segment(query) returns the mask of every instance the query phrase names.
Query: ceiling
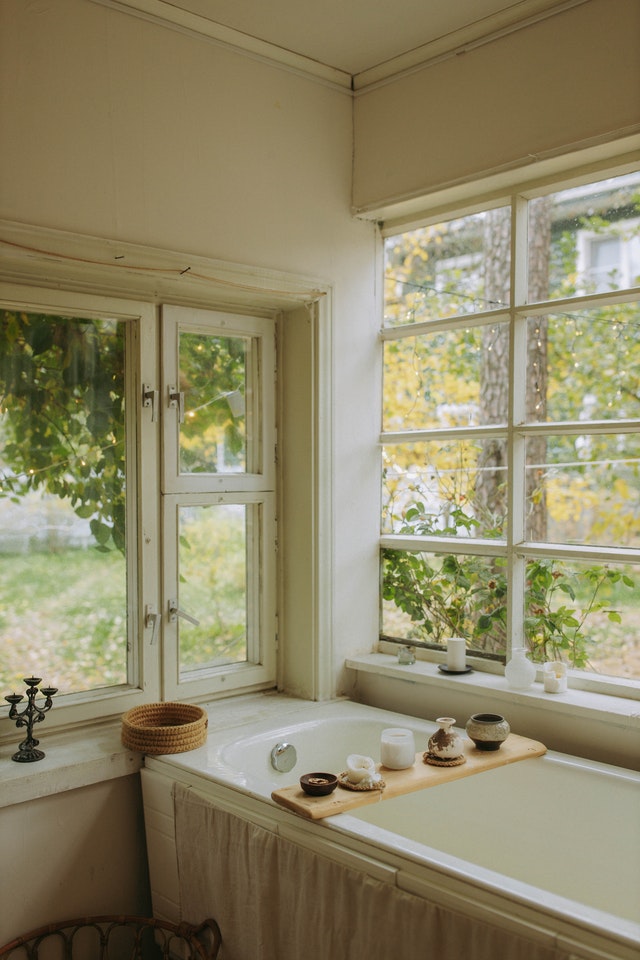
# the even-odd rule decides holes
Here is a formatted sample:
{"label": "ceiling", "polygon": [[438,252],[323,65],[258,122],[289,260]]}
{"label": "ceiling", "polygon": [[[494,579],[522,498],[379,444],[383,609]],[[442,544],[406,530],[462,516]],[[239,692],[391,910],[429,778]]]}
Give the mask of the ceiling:
{"label": "ceiling", "polygon": [[554,8],[573,5],[577,0],[454,0],[313,0],[163,0],[162,6],[181,10],[352,76],[357,76],[425,48],[439,49],[444,45],[451,49],[489,34],[511,28],[520,21],[546,14]]}

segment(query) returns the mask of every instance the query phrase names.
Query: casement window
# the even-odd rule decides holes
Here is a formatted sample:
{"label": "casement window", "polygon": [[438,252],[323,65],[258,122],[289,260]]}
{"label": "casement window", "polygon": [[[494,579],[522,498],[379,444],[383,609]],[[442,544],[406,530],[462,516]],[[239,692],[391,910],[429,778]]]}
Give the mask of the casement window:
{"label": "casement window", "polygon": [[275,684],[275,365],[275,322],[273,317],[252,316],[78,294],[25,289],[0,304],[0,689],[24,693],[23,677],[36,676],[59,689],[57,704],[78,705],[87,715],[114,714],[137,702],[194,697]]}
{"label": "casement window", "polygon": [[468,654],[477,664],[508,661],[512,647],[526,646],[535,661],[562,659],[570,663],[574,683],[592,685],[596,676],[617,690],[640,682],[640,190],[640,172],[626,171],[621,176],[522,192],[499,202],[435,217],[403,233],[384,229],[385,315],[382,336],[383,357],[381,575],[381,637],[439,651],[453,635],[466,637]]}

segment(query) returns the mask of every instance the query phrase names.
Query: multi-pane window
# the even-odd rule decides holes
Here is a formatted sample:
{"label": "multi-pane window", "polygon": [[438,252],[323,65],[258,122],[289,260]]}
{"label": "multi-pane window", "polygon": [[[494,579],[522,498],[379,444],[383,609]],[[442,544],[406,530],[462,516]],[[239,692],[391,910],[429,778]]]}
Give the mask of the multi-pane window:
{"label": "multi-pane window", "polygon": [[107,697],[110,712],[141,699],[175,699],[274,683],[275,673],[275,336],[273,319],[165,306],[161,316],[153,305],[47,292],[47,309],[32,306],[43,298],[33,291],[33,301],[3,301],[0,313],[0,689],[23,691],[23,677],[40,676],[72,702]]}
{"label": "multi-pane window", "polygon": [[163,375],[168,402],[164,418],[164,471],[162,493],[165,542],[177,544],[177,551],[165,551],[164,580],[174,586],[165,633],[165,681],[169,695],[178,695],[182,686],[201,691],[257,683],[275,675],[274,577],[275,551],[275,333],[272,319],[236,316],[186,308],[165,307],[163,311]]}
{"label": "multi-pane window", "polygon": [[640,680],[640,173],[514,198],[508,203],[433,222],[403,234],[386,234],[382,466],[382,636],[438,648],[451,636],[463,636],[472,655],[500,660],[508,657],[512,646],[526,645],[535,661],[562,658],[574,668]]}

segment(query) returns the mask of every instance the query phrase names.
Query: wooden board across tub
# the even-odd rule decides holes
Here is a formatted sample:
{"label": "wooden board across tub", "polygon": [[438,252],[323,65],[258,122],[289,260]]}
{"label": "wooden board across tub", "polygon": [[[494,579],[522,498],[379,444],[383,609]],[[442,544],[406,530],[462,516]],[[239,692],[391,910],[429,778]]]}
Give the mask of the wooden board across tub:
{"label": "wooden board across tub", "polygon": [[331,795],[320,797],[313,797],[304,793],[298,784],[272,791],[272,799],[283,806],[310,819],[320,819],[376,802],[465,777],[528,758],[543,756],[547,748],[541,743],[511,733],[498,751],[479,751],[470,740],[464,740],[464,754],[467,761],[461,765],[448,767],[433,766],[424,762],[422,752],[417,753],[414,767],[402,770],[391,770],[378,764],[377,769],[381,774],[386,785],[384,790],[354,791],[338,786]]}

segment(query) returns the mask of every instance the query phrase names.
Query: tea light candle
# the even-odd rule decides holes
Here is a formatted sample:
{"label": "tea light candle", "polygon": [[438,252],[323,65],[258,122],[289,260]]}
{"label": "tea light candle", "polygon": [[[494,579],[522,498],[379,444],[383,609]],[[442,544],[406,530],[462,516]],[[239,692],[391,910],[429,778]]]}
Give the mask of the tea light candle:
{"label": "tea light candle", "polygon": [[413,731],[402,728],[389,728],[382,731],[380,749],[381,762],[383,766],[392,769],[404,769],[412,766],[415,761],[415,745]]}
{"label": "tea light candle", "polygon": [[347,757],[346,766],[347,764],[347,774],[348,780],[352,783],[359,783],[368,778],[373,778],[376,772],[375,767],[375,763],[373,759],[365,756],[352,754]]}
{"label": "tea light candle", "polygon": [[466,640],[463,638],[450,638],[447,642],[447,666],[449,670],[454,670],[461,671],[466,669]]}
{"label": "tea light candle", "polygon": [[545,693],[563,693],[567,691],[567,665],[559,661],[545,662],[543,669],[543,680]]}

